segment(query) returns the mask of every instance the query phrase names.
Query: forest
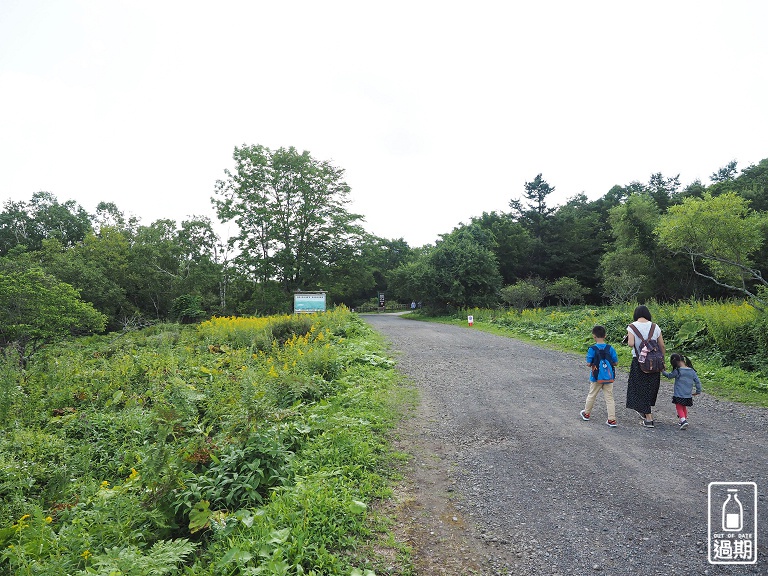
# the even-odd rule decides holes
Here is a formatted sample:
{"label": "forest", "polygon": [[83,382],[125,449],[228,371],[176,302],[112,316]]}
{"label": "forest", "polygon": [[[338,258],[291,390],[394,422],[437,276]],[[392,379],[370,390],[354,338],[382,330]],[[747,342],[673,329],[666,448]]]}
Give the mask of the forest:
{"label": "forest", "polygon": [[376,300],[378,292],[385,292],[388,302],[420,302],[426,311],[440,314],[471,307],[535,307],[550,304],[587,304],[744,298],[762,310],[764,281],[760,271],[768,261],[767,229],[768,193],[768,159],[740,169],[734,160],[713,172],[708,183],[697,181],[683,185],[677,175],[652,174],[647,181],[616,185],[595,201],[580,193],[557,207],[547,203],[556,186],[539,174],[510,194],[509,211],[482,213],[440,235],[433,245],[411,247],[405,240],[376,237],[364,231],[364,216],[349,212],[350,188],[344,180],[344,169],[292,148],[272,150],[258,144],[235,147],[232,165],[212,187],[211,201],[220,223],[236,224],[236,235],[221,239],[211,218],[163,219],[146,224],[111,202],[100,202],[91,213],[74,200],[59,200],[53,191],[34,192],[29,200],[7,200],[0,211],[0,346],[19,348],[23,359],[62,334],[98,333],[148,325],[161,321],[194,322],[216,315],[262,315],[291,312],[292,294],[298,290],[327,290],[329,302],[353,308]]}

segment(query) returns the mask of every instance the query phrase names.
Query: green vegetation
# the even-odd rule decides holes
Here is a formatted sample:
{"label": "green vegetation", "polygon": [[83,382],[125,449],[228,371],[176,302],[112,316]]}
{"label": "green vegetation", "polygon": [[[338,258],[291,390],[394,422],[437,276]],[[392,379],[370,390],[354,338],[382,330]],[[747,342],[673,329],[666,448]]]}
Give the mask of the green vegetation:
{"label": "green vegetation", "polygon": [[0,210],[0,278],[9,265],[26,268],[33,265],[78,292],[80,299],[107,317],[107,331],[165,321],[193,322],[212,315],[274,314],[291,311],[293,290],[326,290],[329,303],[356,308],[385,292],[387,304],[420,302],[424,310],[440,315],[469,307],[493,307],[504,301],[518,308],[585,303],[592,305],[654,300],[665,302],[746,297],[764,309],[768,287],[761,273],[768,265],[768,158],[737,171],[735,160],[712,174],[708,185],[697,180],[685,186],[678,177],[652,173],[647,181],[616,185],[592,201],[584,193],[571,196],[560,206],[549,205],[555,188],[540,174],[525,183],[501,181],[501,194],[509,194],[508,210],[477,215],[438,236],[433,244],[412,248],[404,240],[375,237],[363,229],[364,216],[348,212],[352,191],[344,179],[344,169],[291,147],[274,150],[258,145],[235,146],[232,164],[210,188],[216,216],[232,236],[220,238],[213,220],[199,215],[178,222],[165,218],[144,225],[135,217],[126,217],[114,203],[100,202],[92,215],[72,200],[60,203],[51,192],[35,192],[29,201],[7,200]]}
{"label": "green vegetation", "polygon": [[[382,567],[375,551],[391,541],[384,518],[372,511],[371,502],[388,496],[397,457],[388,448],[384,434],[398,420],[402,406],[413,402],[413,390],[401,386],[393,364],[368,326],[344,308],[318,315],[257,318],[216,318],[195,326],[164,324],[129,333],[86,337],[40,351],[24,370],[8,356],[0,366],[0,560],[0,573],[19,575],[149,575],[368,574]],[[397,548],[405,567],[409,564],[406,549]]]}
{"label": "green vegetation", "polygon": [[[690,356],[703,381],[705,392],[729,399],[761,406],[768,406],[768,318],[749,304],[742,302],[717,302],[699,303],[692,301],[687,303],[649,305],[654,319],[662,327],[668,354],[678,352]],[[474,328],[517,337],[563,350],[584,353],[591,342],[591,329],[596,323],[607,327],[607,341],[616,347],[621,366],[628,368],[631,358],[629,349],[620,345],[635,306],[626,304],[607,307],[558,307],[527,309],[521,313],[514,310],[492,309],[465,309],[448,318],[439,319],[466,326],[468,314],[473,316]]]}

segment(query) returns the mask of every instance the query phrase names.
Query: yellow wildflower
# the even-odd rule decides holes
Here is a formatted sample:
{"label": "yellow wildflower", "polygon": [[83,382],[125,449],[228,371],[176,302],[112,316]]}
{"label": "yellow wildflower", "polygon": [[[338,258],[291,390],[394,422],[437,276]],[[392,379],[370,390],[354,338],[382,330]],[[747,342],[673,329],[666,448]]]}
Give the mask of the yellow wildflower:
{"label": "yellow wildflower", "polygon": [[48,516],[45,518],[45,522],[47,523],[51,523],[53,520],[54,519],[50,516]]}
{"label": "yellow wildflower", "polygon": [[25,514],[20,518],[20,522],[22,522],[31,517],[30,514]]}
{"label": "yellow wildflower", "polygon": [[92,554],[89,550],[85,550],[82,554],[81,552],[81,557],[82,557],[86,560],[88,560],[89,557],[93,555]]}
{"label": "yellow wildflower", "polygon": [[101,482],[101,487],[105,489],[108,488],[109,484],[109,482],[105,480]]}
{"label": "yellow wildflower", "polygon": [[128,478],[129,482],[131,480],[135,480],[139,475],[135,468],[131,468],[131,473]]}

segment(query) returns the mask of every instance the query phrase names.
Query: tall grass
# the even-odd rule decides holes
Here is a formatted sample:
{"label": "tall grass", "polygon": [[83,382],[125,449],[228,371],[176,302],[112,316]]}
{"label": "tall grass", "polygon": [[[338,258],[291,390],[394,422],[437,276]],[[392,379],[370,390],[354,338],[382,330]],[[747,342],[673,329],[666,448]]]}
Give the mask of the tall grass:
{"label": "tall grass", "polygon": [[378,339],[363,322],[343,308],[322,314],[260,318],[214,318],[195,327],[167,325],[128,335],[86,338],[44,353],[24,371],[1,364],[0,410],[7,417],[0,421],[0,573],[17,575],[182,574],[201,576],[249,574],[349,574],[353,569],[374,570],[381,566],[372,547],[365,547],[379,525],[366,504],[388,494],[389,454],[383,434],[398,419],[401,402],[409,399]]}

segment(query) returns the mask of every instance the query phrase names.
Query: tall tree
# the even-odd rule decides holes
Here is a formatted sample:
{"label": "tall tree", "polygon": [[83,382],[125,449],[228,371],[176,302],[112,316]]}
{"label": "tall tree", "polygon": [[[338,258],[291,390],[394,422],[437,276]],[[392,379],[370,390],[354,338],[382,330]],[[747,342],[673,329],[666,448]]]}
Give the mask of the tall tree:
{"label": "tall tree", "polygon": [[485,212],[479,217],[473,217],[471,221],[472,225],[488,231],[493,241],[486,246],[494,253],[498,262],[503,284],[510,284],[530,274],[530,257],[533,247],[533,241],[528,231],[520,222],[516,222],[510,214],[501,214],[494,211],[490,213]]}
{"label": "tall tree", "polygon": [[548,246],[548,256],[550,267],[546,275],[550,280],[565,276],[573,278],[590,290],[596,289],[599,283],[600,260],[610,239],[610,229],[606,222],[606,200],[589,202],[585,195],[581,194],[568,200],[566,204],[558,208],[551,218],[551,231]]}
{"label": "tall tree", "polygon": [[737,161],[733,160],[721,168],[710,176],[711,183],[727,182],[734,179],[736,175]]}
{"label": "tall tree", "polygon": [[651,175],[648,185],[645,188],[645,193],[649,195],[654,201],[659,210],[664,213],[673,202],[679,191],[680,186],[679,175],[671,177],[664,177],[660,172]]}
{"label": "tall tree", "polygon": [[511,200],[509,204],[512,217],[523,225],[532,237],[529,267],[530,273],[547,278],[551,267],[549,261],[551,239],[551,215],[555,212],[555,208],[547,207],[546,198],[556,190],[546,182],[540,173],[531,181],[524,184],[524,197],[527,201],[524,205],[521,200]]}
{"label": "tall tree", "polygon": [[315,159],[306,151],[300,153],[294,148],[271,150],[261,145],[234,148],[235,171],[225,170],[226,178],[217,182],[213,203],[222,222],[235,221],[240,231],[229,241],[239,249],[239,262],[260,282],[279,281],[286,293],[298,289],[317,289],[334,274],[327,256],[341,252],[345,244],[357,242],[365,234],[359,224],[363,217],[346,210],[350,188],[343,179],[344,171],[328,162]]}
{"label": "tall tree", "polygon": [[640,285],[638,289],[643,297],[655,296],[653,285],[658,273],[652,256],[656,244],[653,235],[653,229],[659,217],[658,207],[648,195],[631,194],[625,203],[611,209],[609,222],[613,241],[601,260],[601,269],[605,293],[609,293],[609,287],[617,283],[619,278],[630,277],[638,279]]}
{"label": "tall tree", "polygon": [[764,240],[765,215],[750,210],[747,201],[734,193],[730,192],[714,197],[708,193],[703,199],[687,198],[681,205],[675,206],[660,221],[656,230],[662,243],[674,252],[686,254],[695,273],[719,285],[733,290],[756,300],[762,309],[768,306],[768,299],[765,295],[768,288],[768,283],[754,266],[752,256],[761,246]]}
{"label": "tall tree", "polygon": [[514,217],[515,216],[525,223],[534,237],[540,240],[546,220],[555,210],[555,208],[548,207],[546,201],[547,196],[555,191],[555,187],[550,186],[542,177],[541,172],[530,182],[525,182],[524,187],[524,197],[528,200],[525,205],[519,200],[511,200],[509,204]]}

